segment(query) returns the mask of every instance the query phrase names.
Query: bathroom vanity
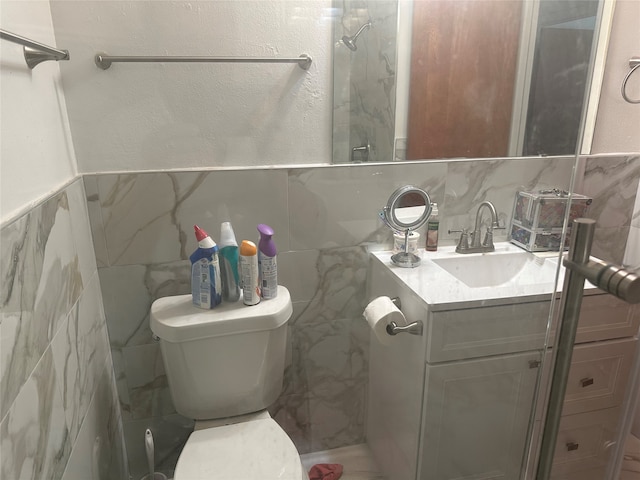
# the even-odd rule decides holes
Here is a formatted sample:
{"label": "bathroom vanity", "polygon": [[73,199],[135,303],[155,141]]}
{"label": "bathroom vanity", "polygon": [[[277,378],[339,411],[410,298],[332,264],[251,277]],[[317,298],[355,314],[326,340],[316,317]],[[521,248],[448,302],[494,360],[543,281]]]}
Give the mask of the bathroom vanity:
{"label": "bathroom vanity", "polygon": [[[540,375],[545,380],[551,367],[551,349],[544,346],[558,258],[534,255],[507,243],[499,243],[494,253],[459,255],[450,246],[422,255],[422,264],[414,269],[399,268],[390,262],[390,252],[371,253],[370,298],[381,296],[398,297],[407,322],[423,321],[423,336],[398,334],[389,345],[382,345],[374,335],[371,339],[367,441],[386,477],[396,480],[502,479],[518,480],[529,466],[524,464],[529,428],[540,429],[544,402],[535,402],[536,383]],[[554,462],[553,479],[602,480],[607,458],[607,443],[613,439],[634,351],[640,311],[586,284],[585,293]],[[536,408],[533,421],[529,412]]]}

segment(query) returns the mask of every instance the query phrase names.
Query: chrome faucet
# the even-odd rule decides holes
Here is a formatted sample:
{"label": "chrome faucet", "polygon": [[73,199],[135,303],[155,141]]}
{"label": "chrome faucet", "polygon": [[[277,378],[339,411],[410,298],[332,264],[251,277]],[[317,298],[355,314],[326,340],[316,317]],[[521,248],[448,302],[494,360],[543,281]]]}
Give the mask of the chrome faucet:
{"label": "chrome faucet", "polygon": [[[449,233],[461,232],[461,235],[457,247],[455,252],[463,254],[472,253],[491,252],[496,250],[493,241],[493,231],[496,229],[504,229],[499,226],[498,217],[496,209],[492,202],[488,201],[483,201],[479,206],[476,215],[474,231],[469,234],[468,229],[464,228],[461,230],[450,230]],[[487,228],[484,239],[481,242],[481,232],[483,207],[487,208],[491,215],[491,223]]]}

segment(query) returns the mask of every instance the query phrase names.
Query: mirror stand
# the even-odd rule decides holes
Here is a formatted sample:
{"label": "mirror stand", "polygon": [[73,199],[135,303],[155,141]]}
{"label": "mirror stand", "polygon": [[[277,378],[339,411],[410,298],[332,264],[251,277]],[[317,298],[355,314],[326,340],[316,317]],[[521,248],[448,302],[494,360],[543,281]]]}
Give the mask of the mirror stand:
{"label": "mirror stand", "polygon": [[421,262],[421,258],[414,253],[408,251],[409,249],[409,237],[411,230],[406,228],[405,232],[404,247],[404,251],[395,254],[391,256],[391,260],[394,264],[404,268],[413,268],[418,266]]}
{"label": "mirror stand", "polygon": [[407,185],[396,190],[390,197],[387,204],[383,210],[385,222],[389,227],[398,232],[404,232],[404,251],[395,254],[391,256],[392,263],[400,267],[407,268],[413,268],[418,266],[421,262],[421,258],[413,252],[409,252],[409,237],[410,233],[423,225],[430,216],[432,211],[431,200],[427,192],[419,188],[413,186]]}

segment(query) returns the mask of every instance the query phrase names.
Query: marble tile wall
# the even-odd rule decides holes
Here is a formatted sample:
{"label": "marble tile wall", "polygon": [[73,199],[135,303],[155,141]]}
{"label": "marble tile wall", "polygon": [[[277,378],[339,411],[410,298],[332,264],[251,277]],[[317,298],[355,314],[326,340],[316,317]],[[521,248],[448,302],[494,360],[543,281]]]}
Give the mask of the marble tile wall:
{"label": "marble tile wall", "polygon": [[[354,161],[388,162],[393,160],[394,144],[396,72],[396,41],[398,0],[339,0],[334,2],[336,10],[340,12],[334,30],[334,86],[333,159],[334,163],[350,162],[351,148],[370,145],[369,153],[365,156],[359,153],[354,154]],[[344,35],[352,36],[369,20],[373,25],[363,32],[356,41],[357,51],[351,51],[341,40]]]}
{"label": "marble tile wall", "polygon": [[[605,260],[620,264],[624,262],[633,265],[640,265],[640,244],[637,230],[640,225],[638,208],[638,193],[640,178],[640,154],[630,156],[599,156],[587,158],[585,162],[585,167],[583,193],[594,199],[589,211],[589,217],[593,218],[598,222],[591,254]],[[628,253],[625,259],[625,249]],[[626,247],[629,240],[629,248]]]}
{"label": "marble tile wall", "polygon": [[[502,220],[510,220],[515,190],[556,187],[568,188],[573,164],[573,158],[539,158],[376,165],[361,165],[245,171],[163,172],[85,175],[84,179],[113,360],[132,476],[144,472],[143,433],[148,426],[153,426],[159,460],[169,474],[194,423],[174,412],[158,346],[150,335],[148,311],[153,300],[161,296],[189,293],[189,254],[197,247],[191,228],[196,222],[217,239],[221,221],[230,220],[239,239],[257,240],[256,224],[264,222],[274,226],[279,253],[279,281],[291,290],[295,313],[289,324],[289,348],[284,389],[278,401],[270,408],[272,415],[290,435],[301,453],[324,450],[363,442],[366,406],[369,331],[361,315],[368,300],[365,294],[369,249],[390,247],[391,234],[376,215],[395,189],[408,183],[424,187],[440,205],[442,243],[454,244],[457,236],[446,234],[446,229],[473,225],[477,205],[484,200],[494,200]],[[506,230],[499,238],[506,239]]]}
{"label": "marble tile wall", "polygon": [[624,260],[624,264],[634,268],[640,271],[640,183],[639,186],[634,207],[633,215],[631,221],[630,231],[627,243]]}
{"label": "marble tile wall", "polygon": [[[2,348],[0,360],[0,434],[1,478],[93,479],[128,478],[120,413],[113,377],[105,319],[82,179],[77,180],[42,203],[0,229],[0,341]],[[95,464],[91,461],[95,441]]]}

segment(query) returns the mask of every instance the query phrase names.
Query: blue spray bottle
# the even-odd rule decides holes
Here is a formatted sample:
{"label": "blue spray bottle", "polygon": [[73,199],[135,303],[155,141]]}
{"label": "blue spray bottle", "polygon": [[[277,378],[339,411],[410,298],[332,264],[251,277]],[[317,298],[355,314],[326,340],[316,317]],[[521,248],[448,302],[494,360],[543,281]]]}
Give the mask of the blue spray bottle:
{"label": "blue spray bottle", "polygon": [[208,234],[198,226],[194,225],[195,234],[198,241],[198,249],[189,257],[192,264],[191,284],[193,303],[195,306],[205,309],[211,309],[221,303],[221,279],[218,255],[218,247]]}
{"label": "blue spray bottle", "polygon": [[230,222],[222,222],[221,229],[219,247],[220,264],[222,283],[222,298],[224,301],[235,302],[239,300],[240,296],[240,282],[238,266],[239,264],[239,255],[238,246],[232,226]]}

